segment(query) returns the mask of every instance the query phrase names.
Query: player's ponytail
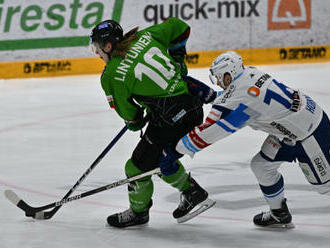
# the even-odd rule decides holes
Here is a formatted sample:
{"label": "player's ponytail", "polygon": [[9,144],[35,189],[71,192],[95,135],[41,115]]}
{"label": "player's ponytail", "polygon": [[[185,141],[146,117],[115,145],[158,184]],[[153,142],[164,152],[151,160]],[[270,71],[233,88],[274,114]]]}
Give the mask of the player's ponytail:
{"label": "player's ponytail", "polygon": [[135,27],[124,35],[122,40],[116,44],[114,48],[111,52],[111,57],[115,57],[118,56],[124,59],[127,53],[127,52],[131,45],[132,41],[133,41],[138,38],[137,33],[139,28],[137,27]]}

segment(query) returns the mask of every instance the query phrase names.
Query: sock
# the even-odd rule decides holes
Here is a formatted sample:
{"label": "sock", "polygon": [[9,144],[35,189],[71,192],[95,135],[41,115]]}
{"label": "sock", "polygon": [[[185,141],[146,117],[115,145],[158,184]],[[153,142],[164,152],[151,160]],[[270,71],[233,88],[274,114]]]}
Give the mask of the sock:
{"label": "sock", "polygon": [[270,207],[270,209],[277,209],[281,208],[281,204],[284,198],[284,180],[282,176],[281,174],[281,176],[277,182],[275,184],[268,186],[259,185],[263,193],[266,200]]}

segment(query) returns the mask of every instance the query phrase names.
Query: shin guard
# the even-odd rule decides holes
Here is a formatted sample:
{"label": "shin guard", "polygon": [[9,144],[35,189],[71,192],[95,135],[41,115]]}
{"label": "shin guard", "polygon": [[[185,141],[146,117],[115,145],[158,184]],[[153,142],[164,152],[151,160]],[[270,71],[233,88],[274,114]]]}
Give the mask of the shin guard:
{"label": "shin guard", "polygon": [[[151,200],[153,192],[153,183],[150,176],[143,178],[129,184],[128,187],[128,193],[129,197],[130,207],[133,211],[137,213],[145,211],[150,205]],[[139,174],[140,174],[144,173],[134,165],[131,159],[129,159],[126,164],[125,166],[125,170],[127,177],[130,177],[135,176]]]}

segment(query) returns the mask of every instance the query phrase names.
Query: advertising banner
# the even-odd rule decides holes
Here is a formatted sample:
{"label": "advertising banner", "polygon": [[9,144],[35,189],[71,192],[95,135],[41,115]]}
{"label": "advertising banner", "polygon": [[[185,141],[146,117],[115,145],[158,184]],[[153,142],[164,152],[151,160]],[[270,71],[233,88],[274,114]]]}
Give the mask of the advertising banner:
{"label": "advertising banner", "polygon": [[[328,46],[330,45],[330,1],[318,0],[161,0],[28,0],[0,0],[0,68],[5,68],[4,63],[11,63],[35,60],[49,64],[49,68],[55,68],[50,60],[54,59],[62,61],[55,71],[66,71],[65,63],[68,59],[96,57],[88,50],[88,36],[95,24],[106,19],[118,20],[126,32],[137,26],[141,28],[160,23],[172,16],[182,19],[191,26],[191,34],[187,44],[187,50],[189,54],[187,61],[189,66],[209,66],[209,62],[222,51],[232,49],[242,51],[247,58],[256,63],[317,62],[329,60]],[[261,54],[267,58],[260,57],[252,59],[253,53]],[[70,72],[74,72],[75,68],[71,66]],[[28,66],[24,70],[28,71]]]}

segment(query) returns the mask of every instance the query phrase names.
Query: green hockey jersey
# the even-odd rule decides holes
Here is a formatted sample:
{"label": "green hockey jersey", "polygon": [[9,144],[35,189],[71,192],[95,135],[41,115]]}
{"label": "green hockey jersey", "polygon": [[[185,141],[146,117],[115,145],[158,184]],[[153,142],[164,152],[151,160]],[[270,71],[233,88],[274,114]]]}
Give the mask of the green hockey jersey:
{"label": "green hockey jersey", "polygon": [[[186,83],[182,80],[180,68],[167,51],[180,43],[180,37],[189,31],[189,26],[184,22],[176,18],[169,18],[166,22],[149,27],[138,32],[138,38],[133,42],[124,60],[120,57],[112,57],[107,64],[102,75],[101,80],[102,87],[107,97],[108,102],[125,121],[132,121],[136,116],[138,109],[137,105],[133,102],[134,96],[161,97],[169,97],[187,93],[188,91]],[[144,102],[139,102],[142,106]]]}

